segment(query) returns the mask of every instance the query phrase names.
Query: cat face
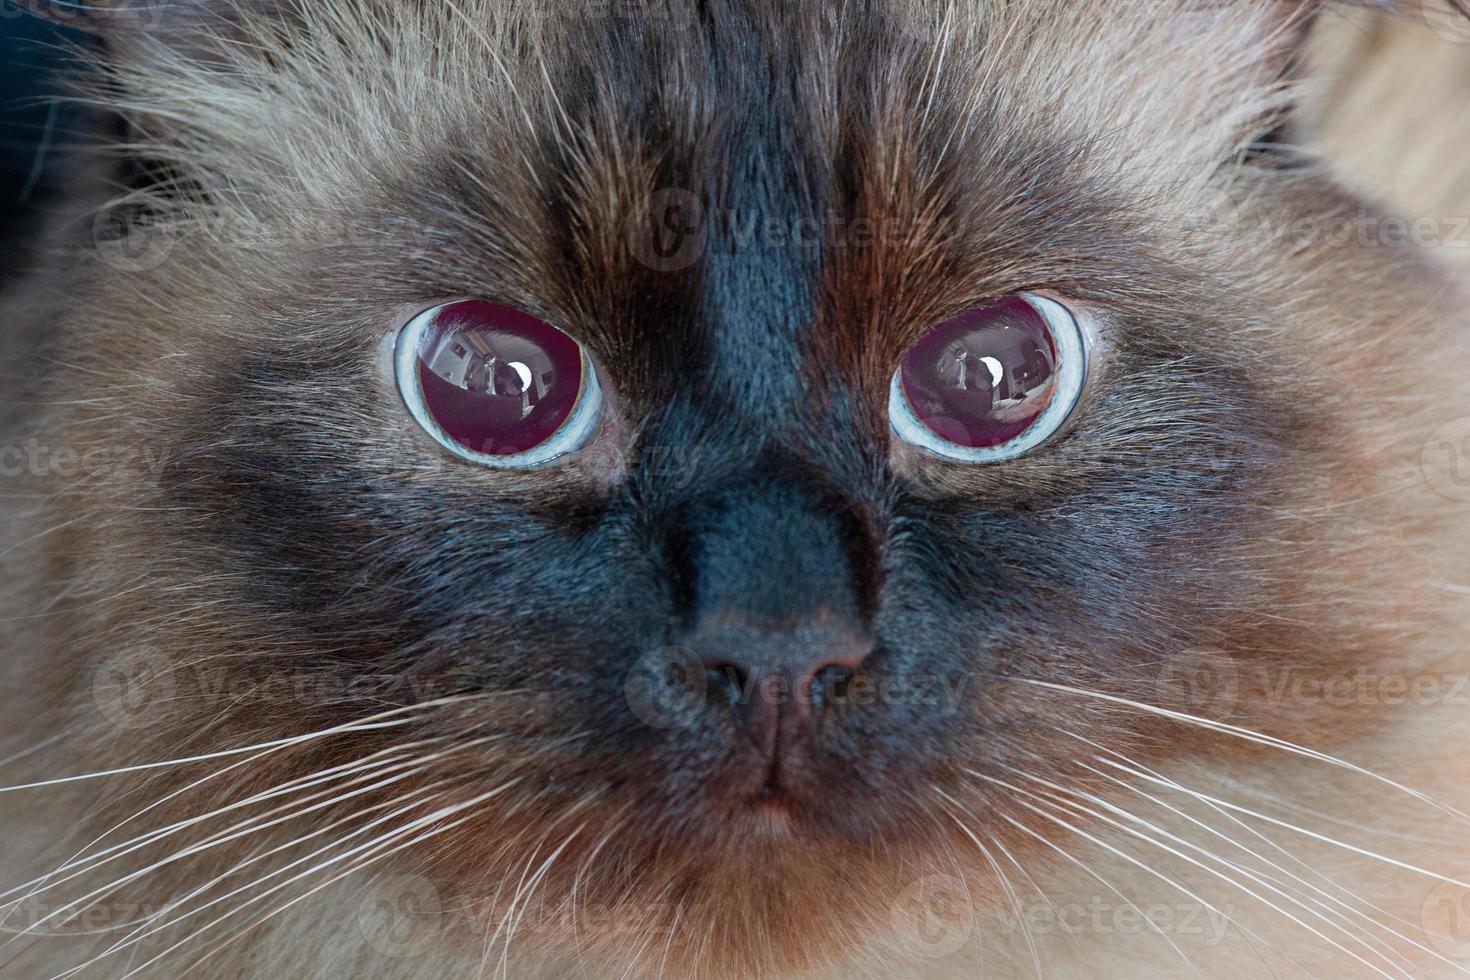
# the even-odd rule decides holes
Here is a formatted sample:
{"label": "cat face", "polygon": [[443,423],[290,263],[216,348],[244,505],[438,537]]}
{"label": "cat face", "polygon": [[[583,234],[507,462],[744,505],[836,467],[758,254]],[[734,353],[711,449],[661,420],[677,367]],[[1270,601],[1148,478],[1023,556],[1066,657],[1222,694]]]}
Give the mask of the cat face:
{"label": "cat face", "polygon": [[[1319,172],[1243,149],[1275,121],[1279,8],[1263,4],[976,4],[962,11],[878,5],[803,12],[714,4],[633,13],[362,5],[120,38],[113,76],[142,140],[170,178],[128,233],[162,246],[145,268],[100,267],[64,313],[64,348],[97,405],[54,421],[80,444],[133,439],[162,450],[153,471],[116,473],[69,507],[107,519],[76,529],[56,567],[103,603],[84,606],[58,644],[88,673],[99,642],[161,662],[169,693],[124,756],[186,755],[325,732],[252,764],[234,795],[377,758],[397,767],[391,784],[292,823],[360,825],[393,804],[385,839],[483,924],[505,923],[530,872],[550,903],[599,902],[625,923],[699,916],[708,933],[654,952],[725,971],[810,968],[831,961],[854,914],[875,916],[912,882],[942,869],[994,895],[995,850],[1042,862],[1058,819],[1025,799],[1036,775],[1102,790],[1098,756],[1150,765],[1261,754],[1175,712],[1315,744],[1372,723],[1362,712],[1312,712],[1262,698],[1254,668],[1287,663],[1302,671],[1397,662],[1415,558],[1385,568],[1367,545],[1405,532],[1380,400],[1442,370],[1417,351],[1363,375],[1352,353],[1405,329],[1433,340],[1434,316],[1394,300],[1437,274],[1404,249],[1332,244],[1279,229],[1352,217],[1362,207]],[[406,408],[398,344],[423,311],[467,299],[513,309],[574,339],[600,398],[579,439],[530,467],[447,452]],[[1046,437],[1010,459],[948,458],[894,428],[895,372],[934,329],[958,316],[1015,302],[1051,304],[1077,325],[1077,397]],[[643,954],[612,928],[584,937],[631,963]],[[555,946],[555,930],[528,924],[526,943]],[[268,47],[218,43],[240,31]]]}

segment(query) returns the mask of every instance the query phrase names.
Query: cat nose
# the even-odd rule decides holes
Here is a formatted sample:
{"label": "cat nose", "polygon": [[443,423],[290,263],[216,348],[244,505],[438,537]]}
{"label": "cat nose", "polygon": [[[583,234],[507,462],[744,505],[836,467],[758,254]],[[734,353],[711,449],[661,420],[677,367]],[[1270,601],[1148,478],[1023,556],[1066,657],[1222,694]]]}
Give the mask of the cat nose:
{"label": "cat nose", "polygon": [[724,614],[702,623],[687,641],[704,665],[710,696],[729,707],[738,728],[768,757],[791,753],[808,734],[822,711],[834,701],[872,651],[874,642],[865,631],[842,622],[818,619],[789,626],[754,621],[742,614]]}

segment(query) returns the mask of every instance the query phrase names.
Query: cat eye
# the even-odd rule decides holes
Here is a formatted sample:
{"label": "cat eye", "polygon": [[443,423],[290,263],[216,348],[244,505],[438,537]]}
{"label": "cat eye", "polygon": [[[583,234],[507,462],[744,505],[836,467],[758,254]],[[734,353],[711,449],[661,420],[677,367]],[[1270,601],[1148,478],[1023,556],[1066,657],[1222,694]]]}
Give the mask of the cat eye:
{"label": "cat eye", "polygon": [[396,382],[407,409],[421,427],[448,450],[469,461],[500,468],[526,468],[545,465],[584,446],[594,434],[603,402],[593,364],[581,344],[563,330],[518,310],[486,301],[471,300],[443,304],[416,315],[399,332],[394,358]]}
{"label": "cat eye", "polygon": [[903,440],[944,458],[967,463],[987,463],[1013,458],[1041,445],[1061,428],[1080,399],[1087,373],[1087,337],[1070,309],[1051,298],[1026,292],[990,306],[968,310],[932,328],[905,353],[891,383],[889,413],[892,430]]}

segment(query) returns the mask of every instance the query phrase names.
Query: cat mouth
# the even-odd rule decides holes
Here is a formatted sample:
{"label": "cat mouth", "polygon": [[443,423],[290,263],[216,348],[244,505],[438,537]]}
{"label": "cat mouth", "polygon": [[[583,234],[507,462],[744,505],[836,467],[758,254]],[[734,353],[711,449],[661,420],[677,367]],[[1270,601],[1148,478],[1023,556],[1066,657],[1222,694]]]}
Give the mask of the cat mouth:
{"label": "cat mouth", "polygon": [[810,683],[768,687],[732,707],[731,757],[726,764],[726,793],[740,809],[778,822],[787,829],[796,824],[801,813],[820,809],[834,778],[823,763],[821,743],[821,695],[814,695]]}

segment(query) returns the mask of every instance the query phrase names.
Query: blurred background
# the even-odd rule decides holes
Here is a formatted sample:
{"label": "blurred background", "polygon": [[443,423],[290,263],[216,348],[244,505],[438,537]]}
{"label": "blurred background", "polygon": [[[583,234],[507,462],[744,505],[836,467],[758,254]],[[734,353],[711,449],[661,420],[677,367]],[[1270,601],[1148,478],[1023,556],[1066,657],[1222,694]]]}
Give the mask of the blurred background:
{"label": "blurred background", "polygon": [[13,0],[0,0],[0,247],[4,248],[0,276],[13,269],[24,250],[25,236],[38,209],[43,207],[56,191],[58,150],[76,134],[75,114],[56,104],[54,98],[60,90],[55,77],[67,58],[64,44],[78,41],[78,36],[20,10]]}

